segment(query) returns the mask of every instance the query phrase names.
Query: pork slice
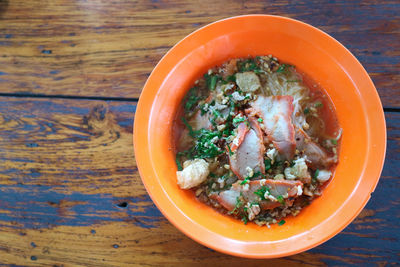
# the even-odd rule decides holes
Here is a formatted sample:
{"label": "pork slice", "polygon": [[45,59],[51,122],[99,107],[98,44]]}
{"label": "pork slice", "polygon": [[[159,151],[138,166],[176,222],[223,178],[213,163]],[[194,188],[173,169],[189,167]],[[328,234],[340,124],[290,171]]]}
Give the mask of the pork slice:
{"label": "pork slice", "polygon": [[253,114],[260,116],[263,120],[263,129],[267,135],[284,159],[291,160],[293,157],[296,146],[295,139],[295,132],[292,120],[292,114],[294,109],[293,104],[293,96],[271,96],[267,97],[263,96],[259,96],[255,101],[251,102],[251,108],[247,111]]}
{"label": "pork slice", "polygon": [[245,135],[243,140],[240,144],[236,150],[232,155],[229,152],[229,159],[231,170],[237,175],[239,179],[243,179],[248,176],[248,168],[250,168],[254,173],[257,172],[265,173],[265,169],[263,160],[264,148],[262,136],[260,136],[258,132],[252,128],[250,128]]}
{"label": "pork slice", "polygon": [[230,148],[232,152],[236,151],[239,146],[241,145],[244,140],[245,137],[249,130],[249,128],[246,123],[243,122],[239,124],[237,130],[237,134],[235,138],[232,142],[230,146]]}
{"label": "pork slice", "polygon": [[210,115],[207,113],[201,115],[201,111],[199,110],[193,117],[190,121],[190,125],[191,125],[194,131],[196,131],[202,129],[202,128],[207,129],[211,129],[212,127],[212,125],[210,121]]}
{"label": "pork slice", "polygon": [[[293,204],[294,198],[298,196],[299,191],[299,187],[302,188],[303,184],[299,181],[273,180],[264,180],[251,181],[246,185],[241,185],[241,180],[232,185],[231,189],[216,193],[210,196],[212,198],[217,201],[226,209],[230,211],[234,209],[238,199],[241,195],[245,202],[256,202],[260,204],[261,209],[265,210],[274,208],[283,205],[276,199],[280,196],[285,197],[285,205],[290,206]],[[272,199],[262,200],[260,202],[260,197],[253,192],[260,190],[262,186],[266,186],[269,190],[270,193],[273,198]]]}
{"label": "pork slice", "polygon": [[297,149],[303,152],[306,157],[308,163],[312,169],[323,168],[328,168],[332,165],[336,163],[336,160],[334,156],[326,151],[325,149],[311,139],[306,132],[305,132],[300,128],[296,126],[296,132],[295,136]]}

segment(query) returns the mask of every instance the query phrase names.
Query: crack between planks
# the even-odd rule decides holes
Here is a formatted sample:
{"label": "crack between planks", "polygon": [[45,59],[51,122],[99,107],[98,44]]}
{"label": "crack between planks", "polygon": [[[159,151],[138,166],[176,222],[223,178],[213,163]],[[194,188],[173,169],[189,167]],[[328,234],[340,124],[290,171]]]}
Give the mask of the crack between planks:
{"label": "crack between planks", "polygon": [[383,107],[384,112],[400,112],[400,108],[394,107]]}
{"label": "crack between planks", "polygon": [[138,98],[133,98],[115,97],[111,97],[91,96],[82,96],[62,95],[56,95],[36,94],[25,94],[5,93],[0,93],[0,97],[5,97],[26,98],[42,98],[63,99],[67,99],[88,100],[94,100],[111,101],[138,102]]}

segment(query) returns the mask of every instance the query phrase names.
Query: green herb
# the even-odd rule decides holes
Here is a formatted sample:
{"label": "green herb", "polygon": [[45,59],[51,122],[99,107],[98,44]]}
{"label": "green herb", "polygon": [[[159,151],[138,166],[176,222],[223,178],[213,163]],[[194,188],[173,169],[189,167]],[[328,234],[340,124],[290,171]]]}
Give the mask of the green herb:
{"label": "green herb", "polygon": [[239,199],[241,198],[239,197],[236,198],[236,203],[234,209],[232,211],[228,212],[228,214],[232,214],[237,213],[242,206],[243,206],[243,202]]}
{"label": "green herb", "polygon": [[235,127],[241,122],[243,122],[247,119],[244,117],[237,117],[239,118],[234,118],[233,120],[233,124]]}
{"label": "green herb", "polygon": [[213,115],[216,117],[222,117],[222,114],[217,110],[213,110]]}
{"label": "green herb", "polygon": [[178,168],[178,172],[179,171],[183,170],[183,168],[181,164],[182,160],[183,157],[187,157],[187,158],[191,159],[191,152],[190,150],[187,150],[183,151],[177,152],[176,157],[176,163]]}
{"label": "green herb", "polygon": [[259,74],[261,74],[265,72],[259,69],[255,69],[254,72],[254,73]]}
{"label": "green herb", "polygon": [[211,124],[216,127],[217,125],[215,121],[218,117],[222,117],[222,115],[219,111],[215,110],[213,110],[213,116],[210,120]]}
{"label": "green herb", "polygon": [[258,122],[262,123],[263,121],[263,119],[262,118],[258,118]]}
{"label": "green herb", "polygon": [[253,205],[258,205],[260,204],[256,201],[254,201],[250,203],[250,207],[255,206]]}
{"label": "green herb", "polygon": [[263,176],[261,172],[260,171],[254,172],[253,176],[252,177],[252,178],[256,178],[260,176]]}
{"label": "green herb", "polygon": [[207,107],[205,106],[209,104],[202,104],[201,106],[200,104],[199,110],[200,108],[201,116],[202,116],[207,113],[207,111],[205,107]]}
{"label": "green herb", "polygon": [[318,169],[316,169],[316,170],[313,177],[312,178],[313,181],[316,181],[318,176],[319,176],[319,174],[320,170]]}
{"label": "green herb", "polygon": [[176,162],[178,170],[178,171],[182,171],[183,170],[180,160],[180,156],[179,158],[177,154],[176,158]]}
{"label": "green herb", "polygon": [[265,200],[265,196],[264,196],[267,191],[269,194],[270,190],[269,192],[270,189],[266,186],[261,186],[258,190],[254,191],[254,194],[260,197],[261,200]]}
{"label": "green herb", "polygon": [[211,91],[215,90],[216,86],[218,81],[221,80],[221,77],[217,75],[213,75],[205,74],[204,77],[206,81],[207,86]]}
{"label": "green herb", "polygon": [[324,105],[320,102],[316,102],[315,105],[316,108],[322,108],[323,106]]}
{"label": "green herb", "polygon": [[195,137],[195,132],[194,132],[192,127],[190,126],[185,117],[181,117],[181,119],[184,124],[188,129],[189,130],[189,134],[191,137]]}
{"label": "green herb", "polygon": [[289,68],[294,68],[294,66],[293,65],[285,64],[281,64],[277,70],[276,72],[279,73],[281,72],[286,73],[288,72]]}
{"label": "green herb", "polygon": [[282,204],[283,206],[285,203],[284,198],[280,195],[278,196],[277,197],[278,202]]}
{"label": "green herb", "polygon": [[238,61],[237,65],[240,72],[252,71],[256,71],[254,70],[260,71],[260,70],[255,61],[253,61],[255,60],[250,58],[243,61]]}
{"label": "green herb", "polygon": [[305,116],[306,115],[310,113],[310,109],[309,108],[305,108],[303,112],[304,112]]}
{"label": "green herb", "polygon": [[244,223],[246,226],[248,222],[248,219],[246,215],[242,215],[242,219],[241,219]]}
{"label": "green herb", "polygon": [[337,145],[337,140],[335,139],[331,139],[332,144]]}
{"label": "green herb", "polygon": [[267,159],[264,159],[265,171],[269,170],[271,167],[271,160],[269,158],[265,158]]}
{"label": "green herb", "polygon": [[233,153],[229,145],[227,145],[229,153],[230,156],[234,154],[234,151]]}
{"label": "green herb", "polygon": [[241,183],[240,181],[240,185],[244,185],[250,182],[249,177],[246,177]]}
{"label": "green herb", "polygon": [[275,161],[273,165],[272,164],[272,168],[275,168],[283,165],[284,161]]}
{"label": "green herb", "polygon": [[282,221],[278,222],[278,225],[281,226],[286,223],[285,220],[280,220]]}
{"label": "green herb", "polygon": [[205,129],[201,129],[199,130],[194,132],[194,137],[196,141],[194,148],[195,154],[196,152],[195,158],[212,158],[217,156],[223,153],[223,151],[211,141],[216,137],[221,139],[221,133],[217,131],[213,131]]}
{"label": "green herb", "polygon": [[197,89],[198,88],[194,87],[190,89],[186,97],[185,98],[185,105],[184,107],[187,112],[192,110],[193,108],[198,102],[201,98],[198,96],[197,95]]}
{"label": "green herb", "polygon": [[226,78],[226,82],[235,82],[236,80],[236,76],[235,75],[231,75]]}

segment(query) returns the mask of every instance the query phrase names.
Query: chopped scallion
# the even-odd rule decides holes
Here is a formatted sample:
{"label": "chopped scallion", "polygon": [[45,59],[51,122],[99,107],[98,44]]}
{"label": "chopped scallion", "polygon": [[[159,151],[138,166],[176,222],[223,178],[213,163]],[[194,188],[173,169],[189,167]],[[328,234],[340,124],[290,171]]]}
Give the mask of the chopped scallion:
{"label": "chopped scallion", "polygon": [[246,177],[241,183],[240,181],[240,185],[244,185],[250,182],[249,177]]}
{"label": "chopped scallion", "polygon": [[284,198],[280,195],[276,197],[278,198],[277,199],[280,204],[284,205],[285,203]]}

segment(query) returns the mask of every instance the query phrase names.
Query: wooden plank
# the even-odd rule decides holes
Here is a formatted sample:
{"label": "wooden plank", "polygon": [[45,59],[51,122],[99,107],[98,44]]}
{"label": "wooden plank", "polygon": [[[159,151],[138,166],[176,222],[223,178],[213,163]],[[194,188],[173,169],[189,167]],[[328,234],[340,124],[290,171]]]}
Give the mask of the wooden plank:
{"label": "wooden plank", "polygon": [[400,174],[400,113],[386,113],[388,129],[388,153],[382,177],[367,206],[352,224],[340,234],[315,249],[294,256],[266,261],[235,258],[210,250],[186,237],[168,222],[151,202],[140,180],[134,158],[132,142],[132,127],[136,102],[50,99],[8,98],[0,97],[0,207],[0,263],[8,264],[46,266],[78,265],[87,266],[158,266],[162,265],[203,266],[208,265],[257,266],[267,264],[271,266],[288,266],[299,265],[316,266],[333,265],[344,266],[356,264],[360,266],[374,264],[381,265],[400,264],[400,227],[398,223],[400,214],[399,202]]}
{"label": "wooden plank", "polygon": [[385,106],[400,107],[400,90],[392,90],[399,87],[400,47],[400,5],[398,1],[299,1],[201,1],[128,1],[124,0],[108,1],[97,0],[89,1],[34,1],[14,0],[4,2],[0,16],[0,92],[7,93],[117,97],[137,98],[149,74],[161,57],[176,43],[189,33],[211,22],[224,18],[237,15],[262,13],[286,16],[304,21],[322,29],[337,39],[350,49],[366,68],[374,81]]}

